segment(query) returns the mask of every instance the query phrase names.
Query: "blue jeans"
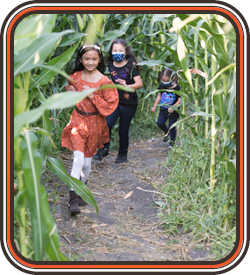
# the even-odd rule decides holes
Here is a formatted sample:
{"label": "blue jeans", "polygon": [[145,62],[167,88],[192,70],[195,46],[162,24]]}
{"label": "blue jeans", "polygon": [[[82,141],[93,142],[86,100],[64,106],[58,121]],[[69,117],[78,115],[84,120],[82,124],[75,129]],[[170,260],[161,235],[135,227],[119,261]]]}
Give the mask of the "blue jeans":
{"label": "blue jeans", "polygon": [[[178,117],[170,118],[169,120],[169,124],[168,128],[166,124],[165,124],[167,120],[167,118],[160,114],[159,114],[157,122],[157,126],[164,131],[165,135],[168,131],[168,130],[171,126],[173,124],[177,121]],[[172,140],[174,142],[176,138],[176,127],[174,127],[170,130],[169,134],[170,136],[170,140]]]}
{"label": "blue jeans", "polygon": [[[116,122],[118,118],[119,117],[120,117],[119,126],[119,139],[120,137],[119,144],[119,155],[123,155],[127,154],[128,150],[129,142],[129,130],[131,121],[134,116],[136,112],[137,106],[133,107],[126,107],[119,105],[118,106],[114,112],[110,115],[106,117],[106,121],[109,128],[109,135],[111,140],[111,133],[112,129]],[[104,148],[109,149],[110,143],[109,141],[108,143],[104,144]]]}

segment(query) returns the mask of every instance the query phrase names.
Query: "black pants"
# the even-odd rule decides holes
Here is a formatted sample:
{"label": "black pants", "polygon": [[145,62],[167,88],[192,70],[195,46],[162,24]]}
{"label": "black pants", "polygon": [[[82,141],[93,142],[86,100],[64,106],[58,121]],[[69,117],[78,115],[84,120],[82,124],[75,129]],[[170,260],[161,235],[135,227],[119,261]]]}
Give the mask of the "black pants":
{"label": "black pants", "polygon": [[[177,121],[178,117],[170,118],[166,118],[166,117],[160,114],[159,115],[157,122],[157,126],[164,131],[165,135],[167,133],[172,124],[173,124]],[[176,127],[173,127],[170,131],[170,140],[175,141],[176,137]],[[169,123],[168,128],[166,124],[167,119],[169,120]]]}
{"label": "black pants", "polygon": [[[133,107],[126,107],[119,105],[118,105],[117,109],[110,115],[106,117],[106,121],[109,128],[109,132],[110,138],[111,140],[111,133],[112,129],[116,122],[118,118],[119,117],[120,117],[119,128],[119,155],[123,155],[127,154],[128,150],[129,142],[129,130],[131,121],[134,116],[136,112],[137,106]],[[109,141],[108,143],[104,144],[104,148],[109,149],[110,143]]]}

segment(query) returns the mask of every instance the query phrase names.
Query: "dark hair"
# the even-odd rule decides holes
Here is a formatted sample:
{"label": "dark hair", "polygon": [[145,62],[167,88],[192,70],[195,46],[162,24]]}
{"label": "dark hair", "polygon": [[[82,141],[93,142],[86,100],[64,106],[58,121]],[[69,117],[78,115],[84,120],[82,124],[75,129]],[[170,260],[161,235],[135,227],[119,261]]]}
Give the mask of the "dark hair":
{"label": "dark hair", "polygon": [[[103,74],[104,74],[106,67],[105,61],[104,58],[102,51],[90,46],[91,47],[87,47],[83,49],[82,50],[82,45],[77,54],[77,55],[75,63],[75,67],[72,72],[71,74],[72,74],[77,71],[80,71],[84,69],[84,67],[81,61],[80,60],[83,54],[89,51],[94,49],[95,50],[98,52],[100,59],[100,61],[97,67],[98,70]],[[93,44],[97,46],[100,48],[100,45],[99,47],[98,43]]]}
{"label": "dark hair", "polygon": [[178,79],[177,72],[176,74],[173,70],[169,68],[168,68],[163,69],[165,70],[159,71],[158,76],[158,82],[160,82],[161,81],[163,76],[165,76],[169,77],[169,80],[173,80],[177,85],[178,83]]}
{"label": "dark hair", "polygon": [[124,57],[129,61],[127,62],[133,66],[136,66],[135,68],[138,70],[141,70],[141,67],[136,65],[136,58],[133,52],[132,51],[130,46],[128,46],[128,43],[123,39],[119,38],[112,41],[107,60],[109,63],[109,61],[113,61],[112,53],[113,45],[116,44],[120,44],[125,47],[125,52],[126,56]]}

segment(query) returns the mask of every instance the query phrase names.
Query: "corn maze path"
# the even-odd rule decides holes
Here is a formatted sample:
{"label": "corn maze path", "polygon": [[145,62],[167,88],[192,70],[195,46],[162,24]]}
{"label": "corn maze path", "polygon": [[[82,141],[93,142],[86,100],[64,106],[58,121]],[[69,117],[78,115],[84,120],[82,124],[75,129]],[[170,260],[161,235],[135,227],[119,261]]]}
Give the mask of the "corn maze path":
{"label": "corn maze path", "polygon": [[[99,206],[99,214],[98,217],[93,207],[89,205],[81,207],[81,214],[73,216],[68,213],[69,188],[57,178],[51,178],[46,185],[49,195],[49,201],[52,215],[57,224],[60,238],[60,250],[73,261],[103,261],[107,262],[120,261],[127,261],[131,262],[142,261],[207,261],[211,260],[209,244],[203,243],[203,240],[193,240],[191,234],[178,234],[165,229],[161,225],[161,221],[157,216],[160,207],[156,205],[162,200],[157,192],[162,191],[158,188],[167,179],[169,168],[161,164],[167,158],[169,150],[159,137],[151,140],[144,140],[130,141],[128,157],[128,162],[124,164],[114,163],[117,153],[113,151],[101,161],[93,161],[92,167],[87,186],[94,196]],[[64,152],[60,157],[69,173],[72,162],[72,152]]]}

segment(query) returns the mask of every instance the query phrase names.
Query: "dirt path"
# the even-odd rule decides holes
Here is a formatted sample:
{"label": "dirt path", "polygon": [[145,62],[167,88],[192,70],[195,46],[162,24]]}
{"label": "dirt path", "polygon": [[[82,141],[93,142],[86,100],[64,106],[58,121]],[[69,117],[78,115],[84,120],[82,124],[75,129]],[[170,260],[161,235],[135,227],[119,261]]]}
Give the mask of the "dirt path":
{"label": "dirt path", "polygon": [[[168,154],[165,143],[161,142],[160,138],[148,141],[131,141],[127,163],[123,164],[114,163],[117,153],[112,151],[102,162],[93,161],[91,173],[89,177],[88,186],[97,201],[100,213],[98,217],[93,207],[88,205],[81,208],[81,214],[74,216],[69,215],[67,209],[69,194],[68,187],[57,179],[52,179],[47,184],[50,199],[51,211],[58,226],[62,251],[73,260],[80,261],[136,261],[209,260],[209,247],[201,246],[187,235],[174,235],[164,231],[161,227],[157,216],[158,210],[153,201],[159,200],[153,191],[159,191],[159,185],[168,175],[168,169],[158,163],[165,161]],[[64,165],[70,171],[72,162],[71,155],[64,155]]]}

